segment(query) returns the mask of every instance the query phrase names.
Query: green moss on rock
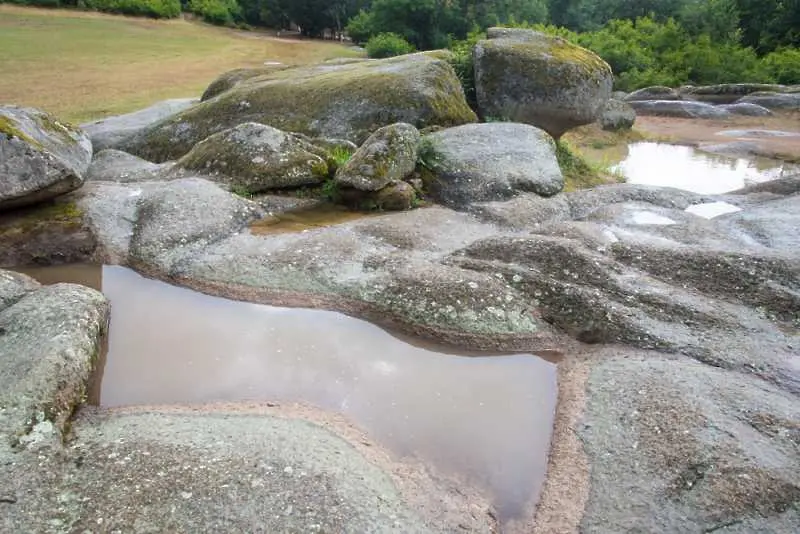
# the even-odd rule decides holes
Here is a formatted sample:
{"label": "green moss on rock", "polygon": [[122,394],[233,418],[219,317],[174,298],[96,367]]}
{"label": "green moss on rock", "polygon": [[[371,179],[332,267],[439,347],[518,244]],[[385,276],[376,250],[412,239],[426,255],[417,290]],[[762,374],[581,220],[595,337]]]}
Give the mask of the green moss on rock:
{"label": "green moss on rock", "polygon": [[129,140],[123,149],[152,161],[163,161],[181,156],[199,141],[218,131],[249,121],[263,123],[285,131],[298,132],[313,136],[335,137],[361,143],[375,130],[388,124],[405,121],[419,128],[437,125],[450,126],[473,122],[477,119],[467,104],[460,84],[451,66],[445,61],[422,54],[413,54],[401,57],[341,65],[325,64],[277,71],[243,81],[230,90],[147,130]]}

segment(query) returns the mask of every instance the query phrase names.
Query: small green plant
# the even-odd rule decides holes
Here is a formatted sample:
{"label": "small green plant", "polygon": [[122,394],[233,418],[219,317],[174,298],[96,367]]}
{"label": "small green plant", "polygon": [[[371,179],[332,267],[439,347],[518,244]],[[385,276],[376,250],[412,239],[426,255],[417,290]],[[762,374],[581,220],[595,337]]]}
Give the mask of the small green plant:
{"label": "small green plant", "polygon": [[327,179],[322,185],[320,189],[320,193],[321,197],[329,201],[334,203],[338,203],[341,199],[341,192],[338,185],[334,179]]}
{"label": "small green plant", "polygon": [[348,162],[351,158],[353,154],[352,150],[346,147],[342,146],[335,146],[331,152],[331,156],[337,168],[341,167]]}
{"label": "small green plant", "polygon": [[436,165],[438,156],[433,143],[428,137],[423,137],[418,146],[417,164],[422,167],[427,169],[431,169]]}
{"label": "small green plant", "polygon": [[252,198],[253,194],[249,189],[243,186],[238,185],[231,187],[230,192],[238,196],[245,198]]}
{"label": "small green plant", "polygon": [[565,191],[570,191],[597,186],[598,185],[625,181],[624,177],[619,172],[611,171],[607,165],[597,164],[588,160],[564,141],[556,141],[556,156],[565,180]]}
{"label": "small green plant", "polygon": [[412,45],[401,36],[393,33],[381,33],[370,38],[365,47],[369,58],[387,58],[411,53],[415,51],[414,45]]}

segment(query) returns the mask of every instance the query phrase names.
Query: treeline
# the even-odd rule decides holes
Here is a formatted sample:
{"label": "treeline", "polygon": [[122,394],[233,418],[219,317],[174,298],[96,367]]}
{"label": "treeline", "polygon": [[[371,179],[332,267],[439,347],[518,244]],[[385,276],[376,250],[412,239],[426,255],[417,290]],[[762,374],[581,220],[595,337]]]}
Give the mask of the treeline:
{"label": "treeline", "polygon": [[23,4],[65,6],[152,17],[176,17],[183,11],[194,13],[210,23],[232,26],[259,26],[282,29],[292,27],[309,37],[348,35],[354,42],[367,44],[368,53],[375,57],[420,50],[451,47],[464,63],[472,41],[480,37],[485,28],[496,25],[533,27],[563,36],[596,52],[613,66],[618,89],[629,90],[648,85],[698,84],[753,81],[800,84],[800,0],[0,0]]}

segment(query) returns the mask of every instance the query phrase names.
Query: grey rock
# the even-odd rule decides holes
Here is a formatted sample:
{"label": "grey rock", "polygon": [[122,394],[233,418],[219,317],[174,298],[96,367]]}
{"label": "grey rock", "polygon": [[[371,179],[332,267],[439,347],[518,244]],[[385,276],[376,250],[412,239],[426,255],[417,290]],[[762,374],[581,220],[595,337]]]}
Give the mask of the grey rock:
{"label": "grey rock", "polygon": [[136,218],[130,243],[130,253],[132,261],[155,266],[164,271],[170,272],[177,267],[182,258],[239,231],[263,213],[256,203],[224,191],[210,181],[194,178],[171,181],[161,186],[143,191],[138,201]]}
{"label": "grey rock", "polygon": [[[36,289],[30,281],[22,281],[24,293],[11,305],[0,310],[0,430],[3,442],[0,449],[9,444],[13,447],[33,446],[39,440],[49,440],[60,435],[76,407],[83,402],[89,378],[97,360],[101,338],[106,328],[108,317],[108,302],[99,292],[80,286],[69,284],[60,284]],[[10,276],[2,270],[2,277],[6,279]]]}
{"label": "grey rock", "polygon": [[203,102],[227,91],[237,85],[241,82],[279,70],[282,70],[289,67],[283,65],[271,65],[255,68],[247,68],[235,69],[224,73],[214,80],[205,90],[201,97],[200,101]]}
{"label": "grey rock", "polygon": [[81,131],[61,122],[39,110],[14,106],[0,106],[0,211],[41,202],[74,190],[81,186],[92,155],[92,146],[87,136]]}
{"label": "grey rock", "polygon": [[680,88],[680,97],[689,100],[695,100],[715,104],[730,104],[749,94],[757,92],[783,92],[786,86],[775,84],[740,83],[738,84],[721,84],[705,86],[689,86]]}
{"label": "grey rock", "polygon": [[715,106],[701,102],[687,101],[653,100],[649,101],[641,100],[643,101],[628,101],[638,115],[645,115],[685,118],[710,119],[716,119],[729,118],[733,115],[730,112]]}
{"label": "grey rock", "polygon": [[453,206],[465,206],[475,202],[509,199],[522,192],[533,192],[545,196],[550,196],[562,190],[564,182],[555,154],[555,144],[550,136],[542,130],[526,124],[510,123],[487,123],[472,125],[466,125],[439,131],[425,136],[422,146],[422,161],[433,175],[428,186],[433,197],[439,202]]}
{"label": "grey rock", "polygon": [[757,93],[746,96],[736,101],[736,103],[748,103],[762,106],[771,110],[795,110],[800,109],[800,93]]}
{"label": "grey rock", "polygon": [[489,39],[477,43],[474,50],[475,82],[478,107],[484,119],[498,119],[531,124],[545,130],[557,140],[566,130],[596,121],[611,93],[612,75],[610,67],[594,53],[561,39],[530,30],[490,28],[488,33]]}
{"label": "grey rock", "polygon": [[628,95],[629,93],[622,91],[612,91],[610,98],[612,99],[624,101]]}
{"label": "grey rock", "polygon": [[331,428],[269,411],[230,408],[216,411],[84,411],[75,422],[76,436],[68,448],[36,454],[21,453],[0,467],[6,490],[18,496],[14,506],[3,504],[0,529],[7,532],[58,532],[65,525],[78,532],[103,530],[129,532],[183,531],[188,532],[332,532],[353,533],[390,531],[448,533],[466,528],[471,532],[488,534],[497,528],[486,503],[472,503],[440,484],[425,478],[413,478],[424,498],[399,485],[392,473],[408,466],[379,459],[386,451],[343,439]]}
{"label": "grey rock", "polygon": [[628,103],[614,99],[609,99],[605,105],[598,121],[602,129],[610,131],[629,130],[633,127],[636,119],[636,112]]}
{"label": "grey rock", "polygon": [[587,388],[587,405],[582,424],[576,428],[591,463],[590,493],[580,528],[585,531],[620,532],[792,532],[800,522],[796,504],[800,500],[797,422],[800,418],[798,399],[766,381],[689,360],[646,353],[633,354],[604,349],[593,356],[599,361],[590,371]]}
{"label": "grey rock", "polygon": [[301,138],[266,125],[248,122],[210,136],[193,147],[191,151],[177,161],[174,168],[201,174],[213,181],[221,183],[233,188],[255,193],[275,189],[319,184],[328,176],[328,165],[320,150]]}
{"label": "grey rock", "polygon": [[104,181],[124,183],[132,183],[150,181],[167,180],[168,171],[172,168],[172,164],[155,164],[121,151],[113,149],[106,149],[96,153],[86,173],[86,181]]}
{"label": "grey rock", "polygon": [[393,184],[388,185],[375,193],[374,200],[376,207],[383,210],[396,211],[406,210],[413,207],[417,197],[414,188],[409,184],[405,182],[398,182]]}
{"label": "grey rock", "polygon": [[678,92],[674,89],[663,86],[651,86],[634,91],[628,94],[624,99],[626,102],[641,101],[660,100],[664,101],[671,100],[680,100],[681,98]]}
{"label": "grey rock", "polygon": [[720,105],[719,108],[729,112],[735,115],[754,116],[768,116],[773,115],[771,111],[765,107],[755,104],[740,102],[733,104]]}
{"label": "grey rock", "polygon": [[451,126],[476,121],[476,117],[467,104],[460,82],[447,61],[421,53],[391,58],[338,65],[326,64],[297,67],[276,71],[242,81],[231,89],[190,109],[150,127],[126,141],[121,149],[154,162],[161,162],[182,157],[197,143],[211,135],[246,122],[266,124],[285,131],[302,133],[314,137],[338,138],[360,143],[379,127],[403,121],[419,128],[435,125]]}
{"label": "grey rock", "polygon": [[416,165],[420,133],[413,125],[402,123],[397,123],[382,128],[373,133],[352,156],[336,173],[335,180],[339,185],[365,191],[377,191],[392,183],[403,180],[413,172]]}
{"label": "grey rock", "polygon": [[0,270],[0,311],[12,305],[27,294],[39,288],[40,284],[33,279],[23,274],[4,270]]}
{"label": "grey rock", "polygon": [[120,148],[125,140],[151,125],[189,108],[199,101],[195,98],[182,98],[162,101],[147,108],[130,113],[106,118],[82,124],[81,128],[90,136],[95,152],[110,148]]}

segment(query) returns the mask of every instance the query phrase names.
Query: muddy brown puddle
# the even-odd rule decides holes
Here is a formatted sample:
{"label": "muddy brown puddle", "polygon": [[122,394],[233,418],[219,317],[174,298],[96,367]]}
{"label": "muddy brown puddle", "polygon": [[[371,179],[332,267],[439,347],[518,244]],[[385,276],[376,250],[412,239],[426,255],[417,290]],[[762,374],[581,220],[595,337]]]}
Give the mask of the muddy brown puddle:
{"label": "muddy brown puddle", "polygon": [[444,473],[459,475],[491,492],[502,520],[520,516],[536,500],[544,477],[556,401],[556,366],[534,355],[462,356],[417,343],[411,344],[370,323],[335,312],[265,306],[217,298],[143,277],[128,269],[115,266],[68,266],[25,270],[44,283],[77,282],[99,289],[111,300],[112,314],[104,371],[98,384],[100,405],[110,407],[141,404],[195,403],[218,401],[269,401],[304,402],[347,415],[377,441],[400,456],[413,456],[432,464]]}

